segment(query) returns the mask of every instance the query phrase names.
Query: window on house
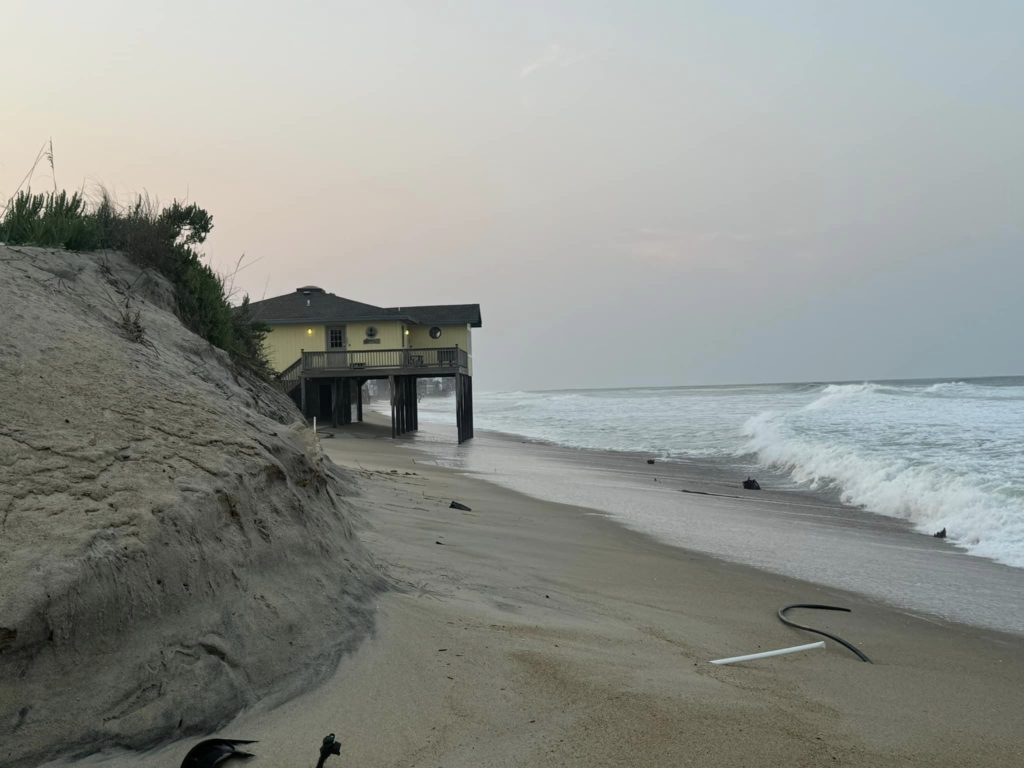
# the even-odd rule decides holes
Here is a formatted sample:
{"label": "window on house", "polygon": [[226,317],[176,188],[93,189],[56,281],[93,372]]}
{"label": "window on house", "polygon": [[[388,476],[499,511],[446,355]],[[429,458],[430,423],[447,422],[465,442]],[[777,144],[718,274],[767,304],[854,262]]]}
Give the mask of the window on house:
{"label": "window on house", "polygon": [[330,328],[328,331],[328,349],[335,350],[344,349],[346,346],[346,335],[344,326],[337,328]]}

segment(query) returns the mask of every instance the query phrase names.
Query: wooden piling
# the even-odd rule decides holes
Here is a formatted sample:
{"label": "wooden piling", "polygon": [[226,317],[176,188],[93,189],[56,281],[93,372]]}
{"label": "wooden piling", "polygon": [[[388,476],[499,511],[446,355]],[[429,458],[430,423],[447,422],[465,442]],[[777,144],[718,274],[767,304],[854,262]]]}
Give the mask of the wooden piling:
{"label": "wooden piling", "polygon": [[397,397],[397,390],[395,376],[389,376],[389,389],[391,408],[391,414],[392,436],[394,438],[398,436],[397,427],[396,411]]}
{"label": "wooden piling", "polygon": [[463,378],[462,374],[456,374],[456,385],[455,389],[456,395],[457,440],[460,445],[465,440],[464,393]]}

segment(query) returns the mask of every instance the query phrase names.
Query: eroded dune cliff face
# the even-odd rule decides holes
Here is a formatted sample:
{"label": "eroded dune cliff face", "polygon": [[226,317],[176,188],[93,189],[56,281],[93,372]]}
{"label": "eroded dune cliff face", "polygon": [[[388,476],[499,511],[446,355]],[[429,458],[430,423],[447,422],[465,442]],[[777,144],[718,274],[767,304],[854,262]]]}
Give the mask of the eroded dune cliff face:
{"label": "eroded dune cliff face", "polygon": [[[288,399],[261,382],[234,372],[225,355],[185,329],[174,315],[172,290],[161,278],[141,271],[118,253],[87,254],[0,246],[0,765],[30,765],[61,752],[82,753],[107,745],[142,747],[176,735],[209,731],[246,705],[266,697],[285,698],[330,673],[341,655],[371,630],[373,595],[382,581],[356,536],[348,480],[324,457]],[[128,297],[142,328],[125,322],[123,310]]]}

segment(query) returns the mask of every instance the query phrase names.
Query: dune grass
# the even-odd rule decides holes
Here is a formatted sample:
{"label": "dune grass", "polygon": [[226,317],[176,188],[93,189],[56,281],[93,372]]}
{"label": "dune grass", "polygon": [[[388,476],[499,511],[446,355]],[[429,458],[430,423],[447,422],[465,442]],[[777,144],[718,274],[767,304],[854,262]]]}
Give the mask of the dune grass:
{"label": "dune grass", "polygon": [[0,215],[0,243],[64,248],[71,251],[120,250],[141,267],[155,270],[169,279],[175,290],[178,316],[187,327],[216,346],[228,352],[235,363],[265,377],[270,370],[261,346],[268,328],[252,320],[247,295],[238,308],[230,304],[224,281],[204,261],[198,249],[213,228],[212,215],[194,203],[185,204],[175,201],[163,209],[141,195],[128,206],[117,205],[106,192],[91,204],[81,193],[60,191],[37,193],[27,190],[17,192]]}

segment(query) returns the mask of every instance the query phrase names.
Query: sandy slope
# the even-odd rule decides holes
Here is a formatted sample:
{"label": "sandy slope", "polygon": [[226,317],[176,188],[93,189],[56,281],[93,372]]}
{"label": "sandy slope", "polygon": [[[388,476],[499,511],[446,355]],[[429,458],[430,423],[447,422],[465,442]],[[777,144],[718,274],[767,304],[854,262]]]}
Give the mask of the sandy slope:
{"label": "sandy slope", "polygon": [[[265,385],[232,373],[225,355],[185,330],[169,310],[173,296],[163,280],[140,272],[118,254],[75,254],[41,249],[0,247],[0,765],[28,765],[56,752],[116,744],[138,746],[215,726],[248,704],[268,696],[283,697],[322,678],[370,629],[372,596],[380,577],[353,532],[354,513],[345,501],[351,483],[323,456],[288,401]],[[117,309],[128,292],[141,312],[147,343],[130,342],[117,326]]]}
{"label": "sandy slope", "polygon": [[[325,451],[341,465],[358,471],[370,528],[362,537],[386,566],[398,589],[381,598],[377,635],[344,661],[330,682],[280,707],[257,706],[224,729],[222,735],[260,739],[252,766],[312,767],[321,736],[335,730],[346,744],[338,766],[817,766],[1008,766],[1022,762],[1024,651],[1020,638],[911,616],[843,593],[660,545],[586,510],[538,501],[457,473],[417,462],[419,453],[396,445],[371,427],[360,427],[324,441]],[[815,616],[815,620],[860,644],[877,662],[865,665],[840,647],[724,669],[706,664],[712,658],[813,640],[775,619],[777,606],[797,600],[836,603],[854,608],[847,616]],[[118,768],[176,768],[190,740],[144,755],[100,755],[83,763]],[[468,503],[472,513],[448,509],[451,498]]]}

